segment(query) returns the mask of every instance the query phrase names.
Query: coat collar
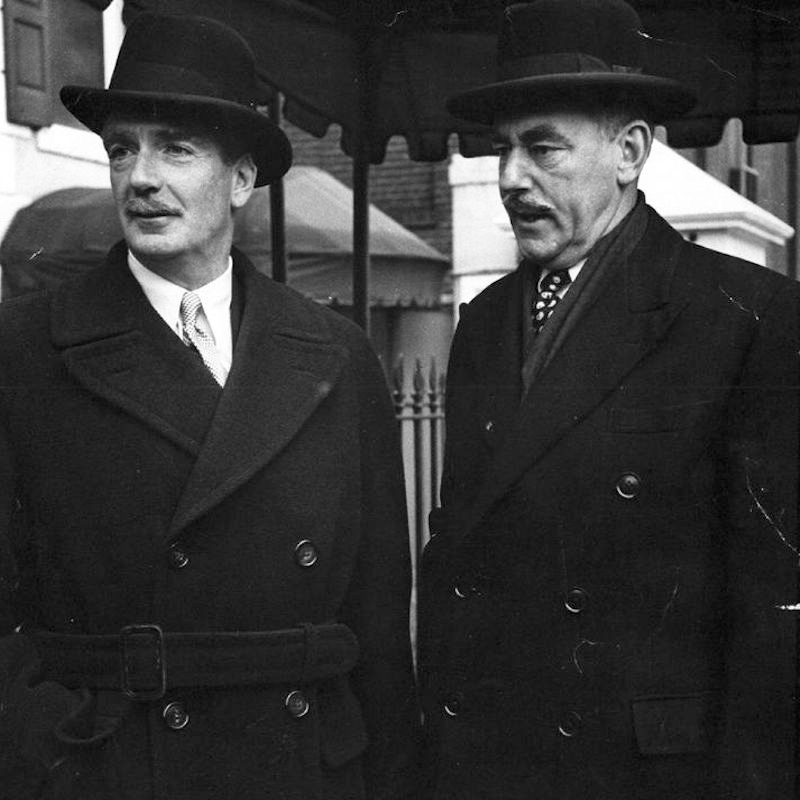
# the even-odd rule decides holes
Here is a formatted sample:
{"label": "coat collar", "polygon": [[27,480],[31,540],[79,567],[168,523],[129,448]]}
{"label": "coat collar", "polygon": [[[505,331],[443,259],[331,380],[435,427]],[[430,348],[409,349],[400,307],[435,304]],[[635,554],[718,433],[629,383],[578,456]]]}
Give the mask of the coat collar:
{"label": "coat collar", "polygon": [[154,311],[126,266],[124,242],[114,247],[103,268],[63,286],[52,299],[51,336],[72,376],[90,392],[138,419],[143,425],[187,451],[196,459],[171,525],[171,537],[234,491],[285,447],[336,382],[347,355],[343,347],[334,342],[322,310],[256,272],[247,258],[234,250],[234,275],[243,289],[244,305],[230,373],[223,391]]}
{"label": "coat collar", "polygon": [[620,263],[614,279],[605,283],[594,303],[582,309],[581,318],[561,345],[557,355],[539,375],[525,397],[500,445],[493,455],[480,493],[473,508],[467,530],[473,527],[527,470],[537,462],[617,387],[626,375],[657,345],[688,301],[673,281],[682,246],[682,238],[650,208],[647,229],[642,239],[626,261]]}

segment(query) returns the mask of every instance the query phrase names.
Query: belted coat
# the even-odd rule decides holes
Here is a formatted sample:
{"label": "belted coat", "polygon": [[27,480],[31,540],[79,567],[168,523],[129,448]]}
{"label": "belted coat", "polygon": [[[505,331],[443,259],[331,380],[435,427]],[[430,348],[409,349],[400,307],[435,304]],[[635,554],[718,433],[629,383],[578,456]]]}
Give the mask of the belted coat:
{"label": "belted coat", "polygon": [[0,305],[0,621],[0,796],[5,800],[28,798],[238,798],[401,798],[416,792],[417,709],[408,634],[409,562],[405,503],[397,431],[382,371],[360,330],[342,318],[258,274],[242,253],[234,252],[234,298],[240,300],[232,369],[223,390],[158,316],[127,269],[125,245],[118,245],[103,268],[54,291]]}
{"label": "belted coat", "polygon": [[521,271],[497,281],[463,309],[451,354],[447,386],[447,437],[441,507],[431,515],[432,538],[423,556],[422,689],[431,765],[431,798],[694,800],[790,800],[796,796],[798,349],[798,284],[767,270],[690,244],[649,209],[643,236],[581,315],[522,399]]}

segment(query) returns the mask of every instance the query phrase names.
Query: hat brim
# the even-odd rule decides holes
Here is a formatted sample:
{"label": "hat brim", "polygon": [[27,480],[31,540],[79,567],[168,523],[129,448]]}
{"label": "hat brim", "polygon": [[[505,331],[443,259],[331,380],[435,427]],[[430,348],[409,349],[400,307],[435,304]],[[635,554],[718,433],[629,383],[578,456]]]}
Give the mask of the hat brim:
{"label": "hat brim", "polygon": [[197,95],[98,89],[99,88],[70,85],[61,88],[60,97],[63,104],[78,120],[95,133],[100,134],[111,112],[133,113],[147,118],[176,117],[212,127],[232,128],[247,138],[257,170],[256,186],[263,186],[280,179],[290,168],[292,161],[292,149],[286,134],[263,114],[234,102]]}
{"label": "hat brim", "polygon": [[692,109],[697,101],[695,94],[679,82],[655,76],[625,73],[585,72],[535,76],[494,83],[454,96],[447,101],[447,109],[454,116],[473,122],[490,125],[498,118],[525,112],[535,113],[537,109],[583,99],[597,99],[605,93],[610,94],[625,92],[637,95],[650,111],[656,123],[680,117]]}

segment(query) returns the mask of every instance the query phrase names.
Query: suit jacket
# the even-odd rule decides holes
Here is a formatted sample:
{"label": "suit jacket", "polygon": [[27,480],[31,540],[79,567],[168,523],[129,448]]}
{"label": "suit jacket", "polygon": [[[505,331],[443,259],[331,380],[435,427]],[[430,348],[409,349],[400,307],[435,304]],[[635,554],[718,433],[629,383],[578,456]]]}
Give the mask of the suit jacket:
{"label": "suit jacket", "polygon": [[797,771],[795,705],[797,638],[792,606],[798,602],[797,497],[798,421],[798,285],[768,270],[689,244],[651,210],[643,237],[590,304],[585,304],[554,356],[521,401],[520,271],[493,284],[464,309],[452,348],[447,385],[447,437],[441,507],[431,515],[432,539],[424,552],[421,647],[423,701],[432,764],[431,795],[437,798],[683,798],[794,798]]}
{"label": "suit jacket", "polygon": [[[409,796],[415,781],[417,713],[408,635],[409,566],[405,503],[397,433],[383,374],[363,335],[350,322],[258,274],[244,256],[234,251],[234,276],[244,296],[231,373],[223,390],[152,309],[126,266],[124,246],[119,245],[104,268],[49,293],[2,304],[0,315],[0,615],[4,637],[0,639],[0,797],[18,799],[30,796],[89,798],[385,798]],[[117,678],[108,648],[124,646],[124,670],[136,668],[136,659],[166,659],[166,694],[148,701],[123,699]],[[124,625],[157,624],[166,634],[198,634],[186,654],[175,636],[163,656],[151,628],[116,636]],[[253,650],[242,632],[287,631]],[[96,674],[85,674],[86,652],[100,641],[106,649],[96,656]],[[43,632],[72,635],[69,656]],[[327,652],[329,625],[339,622],[337,646]]]}

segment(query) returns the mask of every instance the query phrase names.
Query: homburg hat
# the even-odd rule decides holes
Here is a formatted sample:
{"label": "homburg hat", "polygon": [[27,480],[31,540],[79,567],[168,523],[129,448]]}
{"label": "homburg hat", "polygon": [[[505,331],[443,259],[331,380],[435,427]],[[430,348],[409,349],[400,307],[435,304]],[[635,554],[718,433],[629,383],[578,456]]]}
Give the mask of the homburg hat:
{"label": "homburg hat", "polygon": [[655,43],[643,30],[640,18],[634,9],[622,0],[534,0],[534,2],[512,5],[505,9],[498,45],[498,81],[452,97],[447,104],[448,110],[456,117],[491,125],[496,117],[533,112],[544,104],[585,100],[595,103],[616,95],[631,97],[646,107],[655,123],[677,117],[692,109],[696,101],[694,93],[678,81],[647,73],[649,56],[653,55]]}
{"label": "homburg hat", "polygon": [[108,89],[70,85],[62,87],[60,94],[63,104],[79,121],[99,135],[111,112],[131,113],[156,119],[163,117],[237,134],[248,145],[258,171],[256,185],[261,186],[279,179],[291,167],[291,146],[283,131],[255,108],[259,93],[254,57],[247,43],[236,31],[216,20],[197,16],[142,13],[133,20],[126,33]]}

